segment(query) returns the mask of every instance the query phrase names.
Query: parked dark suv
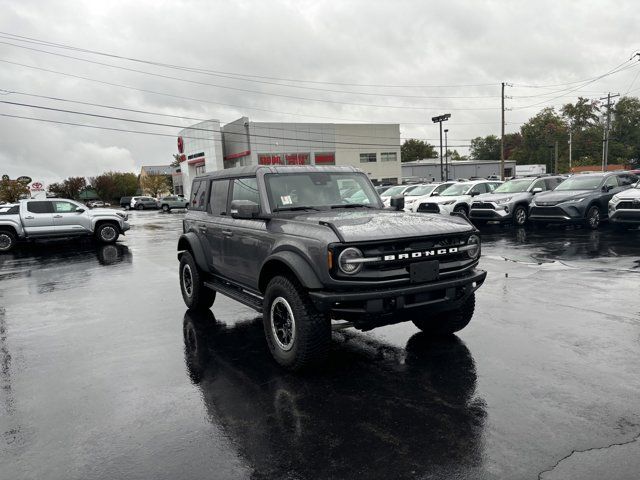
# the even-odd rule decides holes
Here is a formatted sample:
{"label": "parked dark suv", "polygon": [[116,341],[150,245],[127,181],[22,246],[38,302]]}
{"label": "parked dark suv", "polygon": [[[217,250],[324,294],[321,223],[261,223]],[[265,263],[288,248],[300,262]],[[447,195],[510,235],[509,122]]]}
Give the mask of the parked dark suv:
{"label": "parked dark suv", "polygon": [[627,172],[610,172],[608,173],[599,173],[575,175],[566,180],[552,191],[538,194],[531,200],[529,217],[531,221],[543,223],[583,223],[591,229],[597,229],[602,220],[608,217],[608,202],[615,194],[631,187],[637,180],[637,176]]}
{"label": "parked dark suv", "polygon": [[[364,330],[410,319],[421,330],[434,334],[450,334],[465,327],[472,318],[475,305],[475,292],[485,280],[486,272],[476,269],[480,254],[480,240],[477,229],[459,216],[435,216],[405,213],[402,198],[395,198],[391,209],[385,209],[367,176],[356,168],[301,166],[279,167],[256,166],[218,171],[194,178],[189,210],[183,222],[183,234],[178,241],[180,286],[185,304],[192,309],[209,309],[219,292],[261,312],[268,345],[276,361],[285,367],[298,370],[321,361],[327,354],[331,336],[332,320],[343,320],[336,328],[350,326]],[[342,196],[346,186],[359,188],[358,204]]]}

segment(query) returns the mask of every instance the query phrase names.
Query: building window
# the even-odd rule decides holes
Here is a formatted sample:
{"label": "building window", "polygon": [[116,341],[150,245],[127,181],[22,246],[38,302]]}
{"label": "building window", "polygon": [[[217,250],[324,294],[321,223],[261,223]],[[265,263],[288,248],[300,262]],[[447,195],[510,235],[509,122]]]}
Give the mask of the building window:
{"label": "building window", "polygon": [[373,163],[377,161],[377,157],[376,153],[361,153],[360,156],[360,163]]}
{"label": "building window", "polygon": [[197,175],[205,173],[205,165],[203,164],[195,167],[195,174]]}
{"label": "building window", "polygon": [[382,162],[391,161],[397,161],[397,152],[384,152],[386,153],[381,153],[381,160]]}
{"label": "building window", "polygon": [[381,181],[382,184],[385,185],[393,184],[394,185],[398,184],[398,178],[396,177],[385,177],[387,178],[382,178]]}
{"label": "building window", "polygon": [[309,164],[309,153],[294,153],[292,154],[286,154],[285,157],[287,165],[304,165]]}
{"label": "building window", "polygon": [[335,154],[333,153],[315,153],[314,158],[315,156],[315,164],[318,165],[335,165]]}
{"label": "building window", "polygon": [[283,164],[281,156],[278,154],[258,154],[258,158],[260,166],[261,165],[279,165]]}

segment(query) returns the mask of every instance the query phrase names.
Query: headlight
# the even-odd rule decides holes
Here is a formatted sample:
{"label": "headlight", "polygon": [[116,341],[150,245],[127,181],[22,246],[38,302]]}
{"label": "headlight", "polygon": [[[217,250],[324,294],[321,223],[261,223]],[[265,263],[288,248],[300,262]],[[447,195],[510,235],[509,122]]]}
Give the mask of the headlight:
{"label": "headlight", "polygon": [[481,249],[480,240],[479,236],[475,235],[471,235],[467,241],[467,254],[471,259],[475,259],[479,257]]}
{"label": "headlight", "polygon": [[504,204],[510,202],[512,199],[512,197],[508,197],[503,199],[497,200],[494,202],[497,204]]}
{"label": "headlight", "polygon": [[585,199],[583,196],[582,198],[572,199],[568,200],[562,203],[577,203],[581,202]]}
{"label": "headlight", "polygon": [[124,219],[126,218],[126,215],[124,213],[120,212],[116,212],[116,216],[117,215]]}
{"label": "headlight", "polygon": [[[362,268],[362,263],[357,262],[357,260],[362,259],[363,255],[361,251],[357,248],[349,247],[341,252],[338,258],[338,266],[342,272],[348,275],[352,275],[358,273]],[[356,260],[356,262],[352,261]]]}
{"label": "headlight", "polygon": [[448,200],[450,201],[442,202],[441,201],[440,205],[450,205],[455,203],[457,201],[453,200]]}

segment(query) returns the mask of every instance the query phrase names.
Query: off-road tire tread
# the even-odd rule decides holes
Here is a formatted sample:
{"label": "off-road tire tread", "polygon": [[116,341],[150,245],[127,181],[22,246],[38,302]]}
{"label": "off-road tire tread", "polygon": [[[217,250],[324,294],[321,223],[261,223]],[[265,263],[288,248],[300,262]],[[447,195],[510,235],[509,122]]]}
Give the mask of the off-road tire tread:
{"label": "off-road tire tread", "polygon": [[267,341],[269,348],[272,352],[276,347],[272,343],[269,317],[270,311],[270,290],[277,286],[289,293],[286,298],[290,305],[295,316],[295,320],[298,327],[296,331],[296,355],[291,363],[284,363],[274,355],[275,360],[282,366],[293,371],[303,371],[323,363],[327,359],[331,340],[331,325],[328,316],[317,310],[306,294],[303,287],[293,278],[282,276],[276,276],[268,282],[263,309],[263,322]]}
{"label": "off-road tire tread", "polygon": [[[209,288],[205,287],[201,277],[201,273],[192,255],[188,250],[182,254],[179,266],[179,279],[181,292],[185,303],[189,310],[202,311],[210,309],[214,303],[216,296],[216,291]],[[191,269],[193,284],[193,294],[190,301],[183,291],[182,270],[184,263],[189,263]]]}
{"label": "off-road tire tread", "polygon": [[472,294],[458,309],[439,313],[417,320],[413,320],[414,325],[422,331],[428,334],[439,335],[449,335],[459,331],[466,327],[471,320],[475,310],[475,294]]}

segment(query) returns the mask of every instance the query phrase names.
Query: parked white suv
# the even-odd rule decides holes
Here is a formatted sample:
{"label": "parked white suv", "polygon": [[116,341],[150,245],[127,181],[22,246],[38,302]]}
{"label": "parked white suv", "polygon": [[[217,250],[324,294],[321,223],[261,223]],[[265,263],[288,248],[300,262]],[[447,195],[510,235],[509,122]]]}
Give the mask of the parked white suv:
{"label": "parked white suv", "polygon": [[438,213],[449,214],[453,212],[458,212],[468,216],[470,208],[471,199],[478,195],[491,192],[503,182],[497,181],[478,180],[476,181],[461,182],[450,186],[436,197],[431,197],[427,201],[421,202],[417,206],[415,211],[422,213]]}
{"label": "parked white suv", "polygon": [[405,195],[422,185],[397,185],[390,188],[383,192],[380,196],[382,200],[385,207],[389,207],[391,198],[395,196]]}
{"label": "parked white suv", "polygon": [[437,183],[433,183],[422,185],[412,190],[404,196],[405,204],[405,211],[412,212],[416,212],[418,205],[425,201],[429,201],[430,197],[438,196],[449,187],[458,182],[452,181],[446,181],[448,182]]}

